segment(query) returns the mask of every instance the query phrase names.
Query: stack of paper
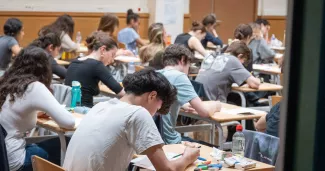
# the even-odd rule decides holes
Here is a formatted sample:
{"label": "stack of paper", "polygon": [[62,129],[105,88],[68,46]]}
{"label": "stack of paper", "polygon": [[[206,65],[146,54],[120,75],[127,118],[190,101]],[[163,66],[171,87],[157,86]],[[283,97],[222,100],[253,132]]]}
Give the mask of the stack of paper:
{"label": "stack of paper", "polygon": [[[145,155],[146,156],[142,156],[134,159],[130,162],[132,163],[136,166],[146,169],[151,170],[155,170],[155,169],[148,157]],[[174,153],[166,153],[166,157],[170,160],[174,160],[180,157],[181,156],[174,158],[172,158],[178,154]]]}

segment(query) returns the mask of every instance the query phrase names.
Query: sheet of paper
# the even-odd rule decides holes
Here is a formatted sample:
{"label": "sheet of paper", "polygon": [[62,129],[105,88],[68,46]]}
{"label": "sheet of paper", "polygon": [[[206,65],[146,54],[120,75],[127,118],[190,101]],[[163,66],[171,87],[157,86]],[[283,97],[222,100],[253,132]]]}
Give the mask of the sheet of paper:
{"label": "sheet of paper", "polygon": [[[139,167],[151,170],[155,170],[155,169],[151,162],[147,156],[142,156],[137,158],[136,158],[130,161],[134,164],[134,165]],[[170,160],[174,160],[178,158],[180,157],[172,158],[178,154],[174,153],[166,153],[166,157]]]}
{"label": "sheet of paper", "polygon": [[177,16],[177,6],[178,8],[177,2],[176,2],[173,0],[165,0],[164,9],[164,24],[167,25],[176,24]]}
{"label": "sheet of paper", "polygon": [[130,56],[118,56],[113,60],[121,61],[136,62],[141,62],[139,58]]}

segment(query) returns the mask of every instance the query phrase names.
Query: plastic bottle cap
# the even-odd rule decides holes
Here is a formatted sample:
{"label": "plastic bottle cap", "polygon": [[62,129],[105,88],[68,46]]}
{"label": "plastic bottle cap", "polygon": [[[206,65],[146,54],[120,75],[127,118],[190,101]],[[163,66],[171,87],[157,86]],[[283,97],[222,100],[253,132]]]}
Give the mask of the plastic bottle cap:
{"label": "plastic bottle cap", "polygon": [[80,82],[76,81],[72,81],[72,86],[74,87],[79,86],[80,88]]}
{"label": "plastic bottle cap", "polygon": [[236,126],[236,131],[242,131],[243,129],[242,124],[241,126],[240,124]]}

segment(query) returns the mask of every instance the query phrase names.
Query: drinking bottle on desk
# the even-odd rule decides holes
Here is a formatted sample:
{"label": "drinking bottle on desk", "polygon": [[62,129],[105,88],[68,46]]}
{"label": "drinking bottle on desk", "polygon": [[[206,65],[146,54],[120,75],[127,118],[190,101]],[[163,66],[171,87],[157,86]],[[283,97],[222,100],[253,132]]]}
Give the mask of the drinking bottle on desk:
{"label": "drinking bottle on desk", "polygon": [[80,82],[76,81],[72,81],[71,99],[71,107],[73,108],[77,106],[81,106],[81,87]]}
{"label": "drinking bottle on desk", "polygon": [[236,128],[236,132],[233,136],[232,143],[232,151],[233,155],[241,157],[244,157],[245,145],[245,137],[243,133],[242,134],[243,127],[242,129],[242,125],[237,125]]}

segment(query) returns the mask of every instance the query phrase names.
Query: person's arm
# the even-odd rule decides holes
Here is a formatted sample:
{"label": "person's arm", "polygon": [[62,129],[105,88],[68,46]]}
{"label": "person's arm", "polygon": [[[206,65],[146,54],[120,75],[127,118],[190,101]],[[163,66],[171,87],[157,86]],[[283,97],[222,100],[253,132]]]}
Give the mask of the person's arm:
{"label": "person's arm", "polygon": [[246,82],[250,88],[257,89],[259,88],[260,84],[261,84],[260,79],[253,77],[255,76],[250,76],[246,81]]}
{"label": "person's arm", "polygon": [[67,73],[67,69],[64,67],[58,64],[54,58],[52,57],[50,57],[52,70],[53,74],[55,74],[61,78],[62,79],[64,79],[65,78]]}
{"label": "person's arm", "polygon": [[258,121],[254,123],[256,130],[260,132],[265,132],[266,128],[266,116],[262,116]]}
{"label": "person's arm", "polygon": [[206,37],[205,39],[209,42],[213,43],[214,45],[218,45],[223,46],[223,43],[216,33],[215,30],[214,31],[217,36],[213,35],[212,34],[207,32]]}
{"label": "person's arm", "polygon": [[192,36],[188,41],[188,44],[191,49],[193,49],[198,52],[205,57],[205,56],[209,55],[207,51],[204,48],[201,43],[196,37]]}
{"label": "person's arm", "polygon": [[184,152],[182,157],[179,158],[175,160],[169,161],[166,156],[162,148],[162,145],[158,145],[151,147],[144,152],[143,154],[147,155],[149,159],[157,171],[182,171],[186,169],[186,167],[195,162],[201,151],[197,148],[191,148],[187,147]]}
{"label": "person's arm", "polygon": [[31,92],[27,98],[30,98],[31,105],[36,109],[44,112],[54,120],[60,127],[70,129],[74,128],[75,124],[75,120],[71,113],[66,110],[54,97],[51,93],[45,86],[45,85],[39,82],[34,82],[29,86],[33,86]]}
{"label": "person's arm", "polygon": [[189,102],[191,106],[199,115],[199,116],[204,117],[208,117],[213,116],[215,112],[219,112],[221,109],[221,103],[218,101],[210,101],[209,103],[205,102],[201,102],[203,101],[198,97],[196,97]]}
{"label": "person's arm", "polygon": [[101,63],[99,63],[96,68],[95,71],[97,73],[95,73],[101,82],[104,84],[114,92],[120,97],[122,97],[125,93],[124,89],[123,88],[114,78],[108,69]]}
{"label": "person's arm", "polygon": [[244,67],[240,62],[238,59],[233,58],[227,63],[226,67],[230,68],[230,76],[233,83],[235,83],[240,86],[241,85],[246,81],[246,82],[250,88],[258,89],[260,84],[260,80],[251,75]]}
{"label": "person's arm", "polygon": [[273,50],[268,46],[266,41],[264,40],[266,39],[262,39],[260,40],[261,42],[258,48],[258,52],[260,56],[260,58],[264,60],[268,59],[272,59],[274,58],[276,54],[274,50]]}
{"label": "person's arm", "polygon": [[21,49],[21,48],[18,44],[13,46],[12,46],[11,50],[13,54],[13,56],[17,56]]}
{"label": "person's arm", "polygon": [[117,51],[115,56],[134,56],[134,54],[129,50],[122,49],[118,49],[118,51]]}
{"label": "person's arm", "polygon": [[187,76],[184,74],[185,75],[180,75],[175,81],[174,85],[177,89],[177,99],[179,103],[185,110],[190,110],[189,106],[186,106],[186,103],[189,103],[191,108],[195,109],[196,112],[202,117],[208,117],[214,114],[215,112],[220,111],[221,107],[220,103],[215,101],[214,101],[207,103],[203,103],[195,91],[193,86]]}
{"label": "person's arm", "polygon": [[64,50],[68,52],[69,52],[73,51],[78,50],[79,46],[79,45],[72,40],[69,35],[65,33],[62,37],[61,40],[61,45],[63,49]]}
{"label": "person's arm", "polygon": [[149,43],[144,40],[140,38],[137,38],[136,41],[137,45],[141,47],[142,46],[147,45],[145,44]]}
{"label": "person's arm", "polygon": [[199,148],[193,149],[189,148],[185,149],[183,156],[178,159],[174,161],[169,161],[166,156],[162,148],[164,143],[161,137],[157,127],[148,111],[142,107],[134,112],[130,117],[125,128],[126,136],[129,144],[133,147],[137,154],[142,154],[147,155],[150,160],[157,171],[177,171],[184,170],[187,166],[195,161],[199,155]]}

